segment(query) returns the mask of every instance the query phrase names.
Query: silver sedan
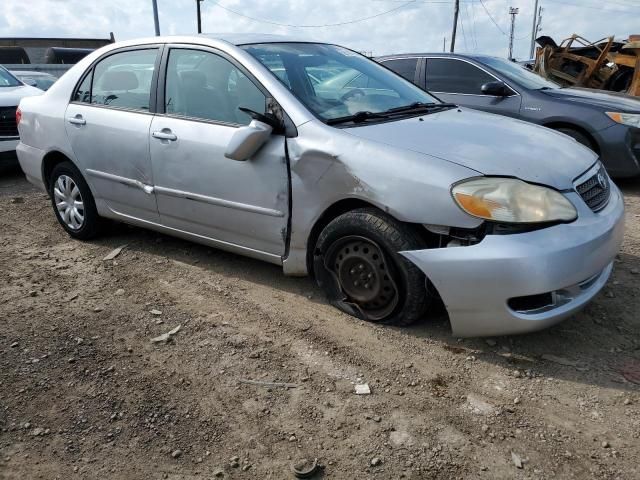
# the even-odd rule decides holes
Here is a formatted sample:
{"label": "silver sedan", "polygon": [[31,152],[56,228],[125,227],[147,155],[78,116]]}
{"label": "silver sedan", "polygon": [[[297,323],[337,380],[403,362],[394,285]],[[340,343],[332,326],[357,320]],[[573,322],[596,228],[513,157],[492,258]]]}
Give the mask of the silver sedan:
{"label": "silver sedan", "polygon": [[[623,236],[623,200],[594,153],[566,136],[516,120],[465,109],[442,102],[386,68],[346,48],[267,35],[232,35],[224,37],[163,37],[113,44],[86,56],[41,97],[23,99],[18,112],[20,139],[17,156],[28,179],[49,193],[55,215],[70,236],[84,241],[100,233],[104,217],[133,224],[281,265],[287,275],[313,275],[335,307],[365,320],[405,326],[425,317],[438,297],[445,303],[455,336],[473,336],[521,333],[543,328],[571,315],[592,299],[607,281]],[[351,77],[351,82],[330,82],[332,76]]]}

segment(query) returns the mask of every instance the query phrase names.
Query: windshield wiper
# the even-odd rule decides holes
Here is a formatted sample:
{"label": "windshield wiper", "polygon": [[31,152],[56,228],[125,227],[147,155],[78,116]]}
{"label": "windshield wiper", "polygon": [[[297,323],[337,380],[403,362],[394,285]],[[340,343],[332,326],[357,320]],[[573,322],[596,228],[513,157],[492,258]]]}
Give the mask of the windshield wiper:
{"label": "windshield wiper", "polygon": [[432,103],[414,102],[414,103],[407,105],[390,109],[383,112],[385,114],[406,113],[418,111],[424,111],[437,110],[447,108],[457,108],[458,105],[450,103]]}
{"label": "windshield wiper", "polygon": [[338,124],[351,122],[356,123],[363,123],[368,120],[373,119],[385,119],[389,116],[384,113],[375,113],[368,111],[359,111],[354,114],[346,116],[330,119],[325,122],[329,125],[334,125]]}

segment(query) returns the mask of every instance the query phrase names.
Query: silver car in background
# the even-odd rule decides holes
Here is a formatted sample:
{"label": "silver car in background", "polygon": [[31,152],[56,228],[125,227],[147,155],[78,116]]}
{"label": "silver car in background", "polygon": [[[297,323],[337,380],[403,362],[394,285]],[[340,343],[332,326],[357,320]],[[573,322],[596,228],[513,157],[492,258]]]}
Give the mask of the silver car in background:
{"label": "silver car in background", "polygon": [[39,95],[43,93],[40,89],[27,85],[18,79],[1,65],[0,68],[0,168],[6,164],[13,165],[16,163],[15,151],[19,140],[16,114],[18,105],[21,99],[26,96]]}
{"label": "silver car in background", "polygon": [[[163,37],[113,44],[88,55],[39,98],[24,99],[20,105],[19,161],[29,180],[49,193],[55,214],[62,227],[74,238],[89,239],[97,234],[107,217],[281,265],[287,275],[313,275],[335,307],[367,321],[407,325],[425,317],[438,295],[445,304],[455,336],[474,336],[522,333],[550,326],[577,311],[596,295],[608,279],[623,236],[623,199],[593,152],[564,135],[523,122],[444,104],[408,81],[355,52],[342,47],[266,35],[231,35],[222,37]],[[331,88],[330,77],[347,71],[357,71],[358,88]]]}

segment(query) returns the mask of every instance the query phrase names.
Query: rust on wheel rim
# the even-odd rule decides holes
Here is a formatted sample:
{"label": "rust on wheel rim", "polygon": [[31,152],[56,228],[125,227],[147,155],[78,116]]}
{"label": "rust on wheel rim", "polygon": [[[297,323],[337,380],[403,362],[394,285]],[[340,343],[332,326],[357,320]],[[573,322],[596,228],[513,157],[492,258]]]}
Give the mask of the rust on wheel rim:
{"label": "rust on wheel rim", "polygon": [[382,251],[374,242],[362,237],[345,237],[334,244],[330,250],[330,264],[331,268],[339,280],[340,287],[350,302],[356,304],[365,316],[370,320],[379,320],[389,315],[395,308],[398,302],[398,291]]}

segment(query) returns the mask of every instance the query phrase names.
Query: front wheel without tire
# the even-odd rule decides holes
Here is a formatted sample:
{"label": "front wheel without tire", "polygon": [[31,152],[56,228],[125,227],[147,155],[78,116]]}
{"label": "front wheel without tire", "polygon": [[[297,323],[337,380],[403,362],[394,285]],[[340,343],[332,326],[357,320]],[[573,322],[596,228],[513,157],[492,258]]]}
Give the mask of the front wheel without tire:
{"label": "front wheel without tire", "polygon": [[332,304],[345,312],[368,321],[399,325],[409,325],[421,319],[430,303],[426,288],[425,276],[418,268],[397,252],[426,248],[425,243],[412,226],[404,224],[373,208],[354,210],[341,215],[330,222],[321,232],[314,251],[314,272],[317,283],[322,287]]}
{"label": "front wheel without tire", "polygon": [[50,196],[55,214],[60,224],[70,236],[78,239],[85,240],[95,237],[101,227],[101,219],[97,212],[94,199],[86,182],[77,168],[70,162],[62,162],[54,167],[49,182]]}

